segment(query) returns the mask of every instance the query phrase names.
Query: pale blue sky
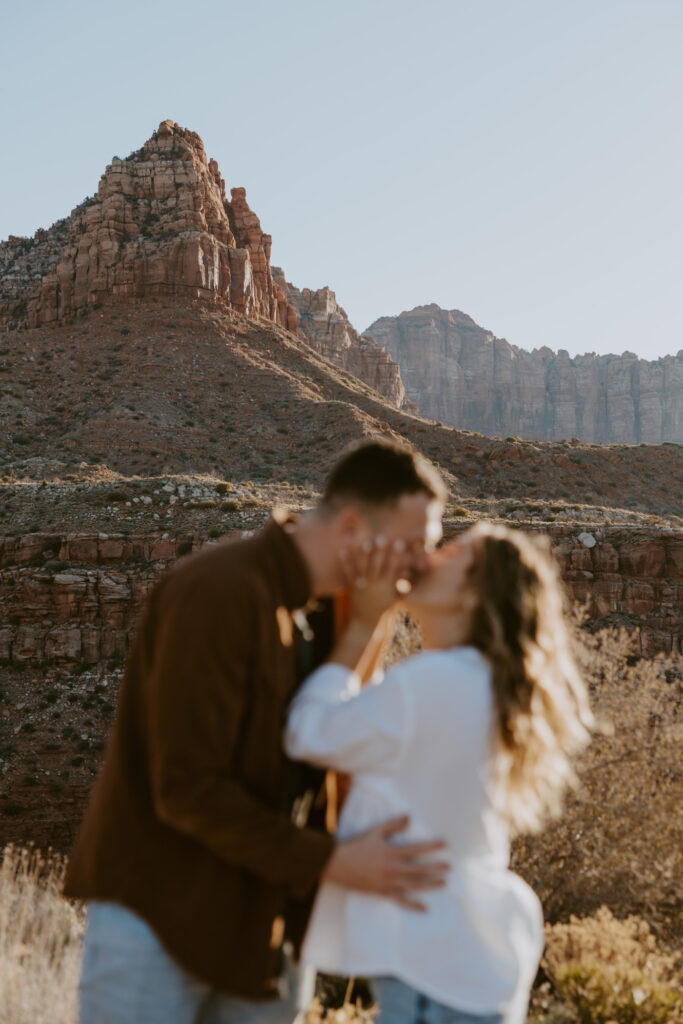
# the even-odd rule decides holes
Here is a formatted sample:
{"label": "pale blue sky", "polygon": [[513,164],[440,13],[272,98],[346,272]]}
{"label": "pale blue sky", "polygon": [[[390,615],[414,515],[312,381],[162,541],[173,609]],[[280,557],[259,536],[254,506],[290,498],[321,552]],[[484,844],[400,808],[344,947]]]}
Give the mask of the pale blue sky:
{"label": "pale blue sky", "polygon": [[167,117],[199,132],[230,188],[242,184],[265,229],[273,235],[273,260],[298,287],[330,285],[359,330],[378,317],[430,302],[463,310],[484,327],[520,346],[603,352],[635,351],[648,359],[683,349],[683,0],[302,0],[206,0],[195,4],[173,0],[26,0],[0,7],[0,89],[3,143],[0,164],[0,239],[48,226],[94,190],[112,155],[127,156]]}

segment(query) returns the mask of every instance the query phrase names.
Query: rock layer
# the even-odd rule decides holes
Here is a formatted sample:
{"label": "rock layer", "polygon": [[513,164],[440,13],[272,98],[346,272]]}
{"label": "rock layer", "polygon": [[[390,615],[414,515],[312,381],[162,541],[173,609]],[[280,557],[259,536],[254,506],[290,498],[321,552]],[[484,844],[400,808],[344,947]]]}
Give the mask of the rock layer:
{"label": "rock layer", "polygon": [[600,356],[591,353],[572,358],[563,349],[556,353],[545,347],[528,353],[482,329],[468,315],[433,304],[375,321],[367,331],[399,363],[408,398],[416,403],[423,416],[454,426],[499,436],[513,435],[536,440],[561,440],[576,437],[585,442],[624,443],[683,441],[683,353],[645,362],[632,353]]}
{"label": "rock layer", "polygon": [[305,288],[300,290],[286,280],[281,268],[273,268],[273,276],[296,313],[298,332],[314,350],[338,366],[372,387],[398,408],[416,411],[416,407],[407,400],[399,366],[380,345],[368,336],[361,336],[351,324],[345,311],[338,303],[334,292],[328,286],[317,290]]}
{"label": "rock layer", "polygon": [[13,237],[0,245],[0,327],[30,327],[63,323],[108,299],[141,299],[164,295],[218,302],[251,317],[262,316],[294,331],[297,320],[281,289],[273,280],[270,267],[271,240],[248,205],[244,188],[232,188],[229,201],[216,161],[207,159],[200,136],[165,120],[143,147],[123,161],[115,157],[100,180],[98,192],[47,231],[38,231],[32,240]]}
{"label": "rock layer", "polygon": [[[182,538],[162,540],[159,536],[33,535],[0,538],[0,609],[6,612],[0,632],[0,662],[30,666],[48,663],[96,665],[111,657],[124,657],[147,591],[159,574],[182,552],[193,546]],[[587,604],[592,626],[620,623],[639,632],[641,653],[651,656],[658,651],[683,652],[683,535],[680,531],[656,532],[616,527],[584,532],[576,525],[545,526],[572,598]],[[33,564],[46,549],[53,555],[50,567]]]}
{"label": "rock layer", "polygon": [[[33,842],[65,852],[71,848],[99,764],[116,703],[124,657],[150,587],[174,559],[200,542],[143,532],[132,536],[53,532],[0,538],[0,659],[3,663],[0,715],[0,844]],[[649,531],[620,528],[583,529],[577,524],[547,527],[571,593],[579,599],[589,598],[592,626],[620,624],[639,631],[641,651],[647,655],[659,650],[682,651],[683,638],[683,534],[679,531]]]}

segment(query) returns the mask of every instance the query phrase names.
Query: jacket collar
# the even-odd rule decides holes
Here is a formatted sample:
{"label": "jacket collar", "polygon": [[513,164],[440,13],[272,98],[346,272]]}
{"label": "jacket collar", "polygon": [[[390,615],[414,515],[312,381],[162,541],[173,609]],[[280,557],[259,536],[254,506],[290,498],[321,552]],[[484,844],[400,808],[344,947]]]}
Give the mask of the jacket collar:
{"label": "jacket collar", "polygon": [[289,611],[305,606],[311,595],[311,583],[307,566],[292,536],[297,520],[296,516],[284,509],[276,508],[262,531],[262,537],[273,575],[271,582],[277,586],[279,599]]}

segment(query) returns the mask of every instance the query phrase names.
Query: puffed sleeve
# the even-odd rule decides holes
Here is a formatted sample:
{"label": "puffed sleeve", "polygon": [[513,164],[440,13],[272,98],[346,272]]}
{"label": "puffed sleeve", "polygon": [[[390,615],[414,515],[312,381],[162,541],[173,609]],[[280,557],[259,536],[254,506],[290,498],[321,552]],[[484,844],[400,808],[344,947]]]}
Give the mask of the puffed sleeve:
{"label": "puffed sleeve", "polygon": [[291,758],[353,774],[364,772],[390,770],[400,758],[410,739],[414,726],[411,685],[405,669],[401,666],[394,667],[378,682],[361,688],[359,680],[350,669],[330,662],[322,666],[306,680],[291,704],[285,734],[285,750]]}

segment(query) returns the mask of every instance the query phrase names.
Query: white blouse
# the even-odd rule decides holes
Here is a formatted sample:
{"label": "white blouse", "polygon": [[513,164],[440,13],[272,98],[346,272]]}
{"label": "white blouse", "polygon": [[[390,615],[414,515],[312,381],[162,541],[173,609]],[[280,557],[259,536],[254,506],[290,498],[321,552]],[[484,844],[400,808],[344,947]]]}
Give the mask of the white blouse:
{"label": "white blouse", "polygon": [[345,839],[393,817],[408,814],[411,825],[396,841],[446,840],[451,868],[446,888],[418,894],[429,910],[425,913],[407,910],[392,901],[323,882],[319,890],[304,944],[303,961],[322,971],[349,976],[395,976],[439,1002],[472,1014],[502,1013],[509,1024],[524,1022],[529,992],[543,948],[543,924],[540,903],[530,887],[509,870],[509,841],[505,824],[493,806],[489,791],[492,765],[493,701],[489,663],[475,648],[423,652],[390,669],[382,680],[362,688],[349,668],[326,663],[307,679],[292,702],[284,740],[289,757],[353,774],[353,782],[339,820],[338,838]]}

